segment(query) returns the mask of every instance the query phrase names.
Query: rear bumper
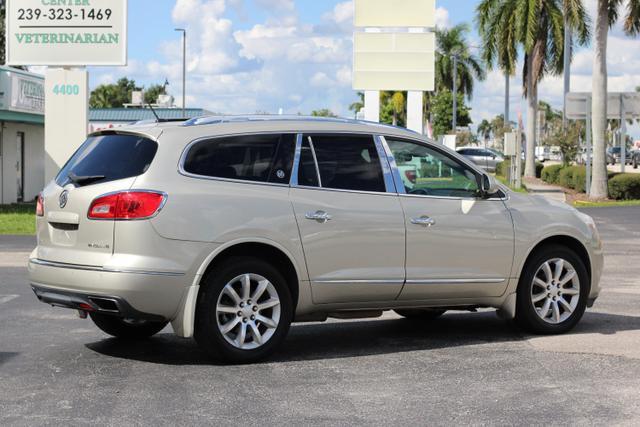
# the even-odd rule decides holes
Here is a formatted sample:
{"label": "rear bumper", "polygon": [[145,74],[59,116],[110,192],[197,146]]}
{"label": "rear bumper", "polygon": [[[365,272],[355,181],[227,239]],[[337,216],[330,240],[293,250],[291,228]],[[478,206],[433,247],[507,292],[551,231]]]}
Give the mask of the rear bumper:
{"label": "rear bumper", "polygon": [[[54,263],[33,258],[29,260],[28,270],[30,282],[36,294],[42,301],[69,308],[77,308],[76,303],[82,302],[97,305],[91,298],[113,300],[117,308],[125,314],[149,316],[169,320],[174,318],[186,289],[191,282],[185,273],[153,271],[104,269],[100,267],[71,264]],[[110,314],[119,315],[116,311]]]}
{"label": "rear bumper", "polygon": [[95,295],[77,292],[63,291],[51,288],[47,288],[42,286],[32,285],[32,289],[39,300],[44,303],[59,307],[101,313],[130,319],[156,321],[161,321],[168,320],[161,316],[141,312],[133,308],[127,301],[120,297],[112,296]]}

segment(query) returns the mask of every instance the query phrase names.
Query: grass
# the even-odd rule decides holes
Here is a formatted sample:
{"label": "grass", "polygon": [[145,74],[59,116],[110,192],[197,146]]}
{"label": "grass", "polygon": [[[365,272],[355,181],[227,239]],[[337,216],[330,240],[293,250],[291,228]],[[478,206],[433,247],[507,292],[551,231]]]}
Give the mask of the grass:
{"label": "grass", "polygon": [[18,205],[0,205],[0,235],[35,235],[35,205],[31,204],[22,204]]}
{"label": "grass", "polygon": [[573,203],[573,206],[577,208],[607,207],[632,206],[640,206],[640,200],[633,200],[611,201],[604,201],[598,202],[582,201],[578,200]]}

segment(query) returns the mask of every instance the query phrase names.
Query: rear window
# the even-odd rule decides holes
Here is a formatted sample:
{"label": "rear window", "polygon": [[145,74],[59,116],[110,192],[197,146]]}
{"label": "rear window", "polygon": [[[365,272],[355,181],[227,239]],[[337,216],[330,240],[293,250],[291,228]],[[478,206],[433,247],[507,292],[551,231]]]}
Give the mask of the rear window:
{"label": "rear window", "polygon": [[97,183],[103,183],[138,176],[146,172],[155,157],[158,146],[156,142],[140,136],[111,134],[111,135],[92,136],[87,139],[66,164],[56,178],[56,184],[64,186],[72,182],[79,186],[84,186]]}
{"label": "rear window", "polygon": [[191,174],[208,177],[283,184],[289,183],[295,152],[295,145],[296,135],[292,134],[259,134],[217,138],[200,141],[192,146],[186,156],[183,167],[184,171]]}

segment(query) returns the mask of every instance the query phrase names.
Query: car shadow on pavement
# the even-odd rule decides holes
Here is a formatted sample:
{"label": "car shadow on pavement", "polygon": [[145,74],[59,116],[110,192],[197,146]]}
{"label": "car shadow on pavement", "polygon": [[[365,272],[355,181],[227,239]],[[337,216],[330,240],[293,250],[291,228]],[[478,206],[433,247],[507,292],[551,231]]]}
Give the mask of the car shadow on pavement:
{"label": "car shadow on pavement", "polygon": [[10,359],[16,356],[21,353],[13,352],[0,352],[0,367]]}
{"label": "car shadow on pavement", "polygon": [[[429,350],[496,343],[521,342],[533,336],[521,332],[513,323],[499,319],[493,312],[476,313],[450,313],[434,321],[425,323],[403,319],[366,320],[307,324],[297,324],[292,327],[281,349],[264,363],[344,358]],[[169,365],[208,365],[212,363],[193,340],[180,338],[172,334],[159,334],[147,340],[130,342],[110,338],[86,344],[89,349],[106,356]],[[580,323],[570,334],[614,334],[621,331],[640,330],[640,317],[588,312]]]}

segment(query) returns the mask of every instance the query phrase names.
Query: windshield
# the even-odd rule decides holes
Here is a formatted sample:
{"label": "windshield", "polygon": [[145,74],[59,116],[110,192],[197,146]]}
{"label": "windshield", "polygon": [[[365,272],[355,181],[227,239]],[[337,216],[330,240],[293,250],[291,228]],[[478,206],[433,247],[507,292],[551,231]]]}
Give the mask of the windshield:
{"label": "windshield", "polygon": [[146,172],[154,158],[157,150],[157,143],[141,136],[112,134],[89,137],[75,153],[62,169],[56,178],[56,183],[60,186],[64,186],[70,183],[80,186],[106,182],[138,176]]}

